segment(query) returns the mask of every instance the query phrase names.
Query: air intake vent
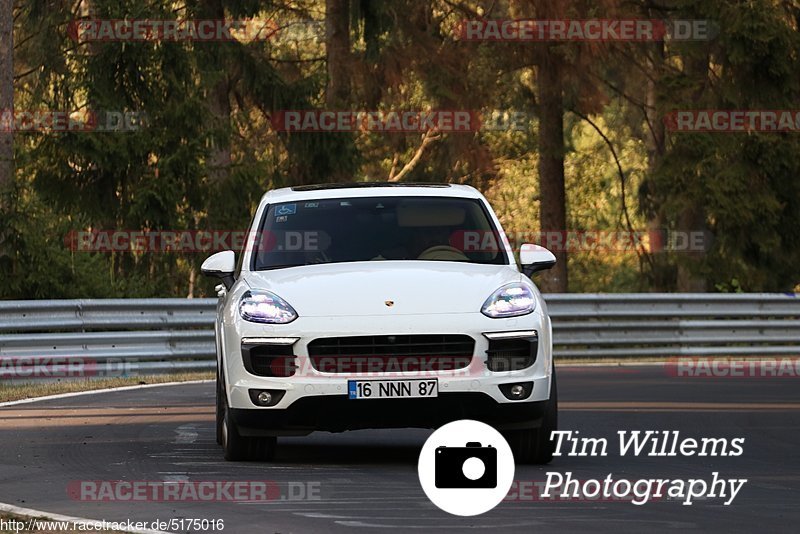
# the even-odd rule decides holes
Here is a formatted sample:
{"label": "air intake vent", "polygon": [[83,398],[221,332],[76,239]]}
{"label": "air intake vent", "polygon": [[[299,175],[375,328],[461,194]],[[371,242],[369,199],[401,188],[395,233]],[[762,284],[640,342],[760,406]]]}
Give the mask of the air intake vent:
{"label": "air intake vent", "polygon": [[258,376],[267,377],[289,377],[294,375],[297,367],[296,361],[296,357],[293,353],[293,345],[261,344],[243,344],[241,346],[243,362],[246,370],[250,373]]}
{"label": "air intake vent", "polygon": [[490,371],[495,372],[511,371],[523,369],[531,366],[535,363],[538,349],[538,336],[530,336],[528,337],[519,337],[495,339],[490,339],[487,354],[487,366]]}
{"label": "air intake vent", "polygon": [[336,373],[359,373],[364,372],[381,373],[398,372],[445,371],[466,368],[470,364],[474,349],[474,339],[466,335],[434,334],[424,335],[394,335],[323,338],[316,339],[308,344],[309,357],[314,368],[321,372]]}

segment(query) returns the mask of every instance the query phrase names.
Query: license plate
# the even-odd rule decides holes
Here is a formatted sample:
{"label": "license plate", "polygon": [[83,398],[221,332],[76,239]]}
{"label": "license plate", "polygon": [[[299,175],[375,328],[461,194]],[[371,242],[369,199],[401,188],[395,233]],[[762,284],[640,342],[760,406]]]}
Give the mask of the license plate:
{"label": "license plate", "polygon": [[348,395],[350,399],[407,398],[438,397],[438,379],[415,379],[413,380],[348,380]]}

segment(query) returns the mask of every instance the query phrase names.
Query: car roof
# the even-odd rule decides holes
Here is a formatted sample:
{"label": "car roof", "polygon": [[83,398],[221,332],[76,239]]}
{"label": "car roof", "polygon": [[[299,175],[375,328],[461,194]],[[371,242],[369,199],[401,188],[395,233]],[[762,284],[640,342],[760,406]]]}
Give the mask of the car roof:
{"label": "car roof", "polygon": [[424,196],[466,198],[482,198],[481,194],[473,187],[459,184],[435,183],[369,182],[357,182],[355,183],[345,183],[310,185],[281,188],[269,191],[262,197],[262,202],[274,203],[331,198],[342,198],[412,196]]}

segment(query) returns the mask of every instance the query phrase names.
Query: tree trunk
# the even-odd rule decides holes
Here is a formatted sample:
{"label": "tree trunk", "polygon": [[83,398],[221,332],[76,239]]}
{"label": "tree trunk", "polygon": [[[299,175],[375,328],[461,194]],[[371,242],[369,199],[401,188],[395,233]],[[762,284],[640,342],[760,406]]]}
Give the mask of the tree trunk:
{"label": "tree trunk", "polygon": [[209,158],[207,168],[210,182],[216,186],[224,186],[229,174],[232,158],[228,130],[231,118],[231,110],[228,77],[224,72],[218,71],[214,74],[220,75],[221,79],[216,79],[208,89],[207,103],[218,134],[213,136],[213,144],[210,148]]}
{"label": "tree trunk", "polygon": [[[679,256],[677,264],[677,292],[708,292],[708,286],[706,277],[696,271],[701,262],[706,251],[700,250],[687,250],[676,252]],[[687,206],[678,216],[677,230],[687,237],[693,232],[705,232],[706,228],[705,216],[702,209],[694,206]]]}
{"label": "tree trunk", "polygon": [[[0,0],[0,113],[13,110],[13,98],[14,94],[13,79],[13,0]],[[11,187],[13,183],[14,164],[13,159],[13,129],[9,131],[0,131],[0,195],[4,195]],[[0,197],[0,208],[4,199]]]}
{"label": "tree trunk", "polygon": [[[645,112],[649,126],[649,133],[646,137],[645,142],[647,148],[648,164],[648,177],[652,177],[661,164],[665,151],[665,125],[658,107],[658,92],[664,61],[665,51],[663,42],[653,44],[652,49],[653,53],[648,63],[651,75],[647,83],[646,94],[646,107]],[[652,271],[650,277],[652,291],[661,292],[673,290],[674,270],[670,269],[668,254],[663,250],[658,250],[650,253],[651,267]],[[663,217],[660,209],[648,210],[648,230],[651,236],[664,234]],[[662,200],[653,198],[650,191],[651,197],[644,199],[647,204],[661,204]]]}
{"label": "tree trunk", "polygon": [[[705,251],[688,250],[679,252],[679,257],[677,263],[677,292],[704,292],[708,291],[706,278],[699,270],[705,255]],[[704,204],[704,199],[690,196],[684,199],[685,204],[677,219],[676,230],[688,236],[693,232],[705,232],[707,227]],[[686,62],[686,68],[692,80],[703,80],[693,93],[692,102],[700,102],[703,95],[707,88],[707,81],[710,61],[707,53],[696,57],[690,57]],[[704,178],[698,177],[699,181]]]}
{"label": "tree trunk", "polygon": [[326,62],[328,79],[326,93],[326,104],[329,109],[336,109],[346,104],[349,100],[350,86],[349,71],[348,67],[350,51],[349,0],[326,0]]}
{"label": "tree trunk", "polygon": [[[209,149],[208,159],[206,167],[210,183],[215,187],[224,187],[230,171],[231,161],[231,153],[229,132],[231,116],[230,91],[225,43],[202,48],[203,68],[207,70],[204,82],[206,86],[206,100],[215,132],[212,138],[212,143]],[[225,10],[221,0],[203,0],[201,6],[201,13],[203,17],[219,20],[225,19]]]}
{"label": "tree trunk", "polygon": [[[563,104],[561,61],[548,45],[542,49],[542,54],[538,64],[539,134],[538,138],[539,160],[538,166],[540,197],[540,228],[542,232],[563,232],[567,231],[566,216],[566,204],[564,175]],[[553,250],[557,260],[556,265],[549,271],[542,273],[540,286],[544,292],[568,292],[567,252],[563,246],[558,250]]]}

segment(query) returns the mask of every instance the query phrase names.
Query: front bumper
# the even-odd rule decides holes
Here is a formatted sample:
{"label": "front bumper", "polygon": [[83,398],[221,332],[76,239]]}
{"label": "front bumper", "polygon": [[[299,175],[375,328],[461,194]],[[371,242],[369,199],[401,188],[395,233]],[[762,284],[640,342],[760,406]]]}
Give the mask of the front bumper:
{"label": "front bumper", "polygon": [[473,393],[445,393],[435,398],[362,400],[354,401],[343,395],[303,397],[284,409],[231,409],[231,415],[240,433],[246,436],[284,435],[305,435],[317,430],[334,432],[373,428],[436,428],[451,421],[462,419],[471,419],[484,422],[502,430],[538,427],[542,422],[546,401],[499,404],[483,392]]}
{"label": "front bumper", "polygon": [[[391,427],[435,427],[443,422],[468,417],[494,423],[536,425],[538,405],[549,398],[552,357],[550,319],[538,309],[534,313],[517,318],[491,319],[479,313],[349,317],[301,317],[286,325],[262,325],[236,320],[223,323],[221,343],[224,348],[224,372],[229,405],[235,420],[245,429],[297,430],[300,434],[310,430]],[[374,334],[465,334],[476,340],[472,360],[466,369],[446,371],[335,374],[317,371],[309,362],[307,344],[314,339],[325,337],[373,335]],[[241,355],[242,338],[277,337],[298,338],[293,348],[299,368],[297,374],[287,378],[254,376],[245,369]],[[486,364],[488,341],[485,332],[538,331],[538,347],[535,363],[523,370],[490,372]],[[387,379],[437,378],[439,385],[439,397],[432,399],[393,399],[351,400],[346,397],[348,379]],[[250,397],[251,388],[286,391],[279,403],[269,407],[256,407]],[[532,394],[523,400],[509,400],[499,388],[502,384],[533,382]]]}

